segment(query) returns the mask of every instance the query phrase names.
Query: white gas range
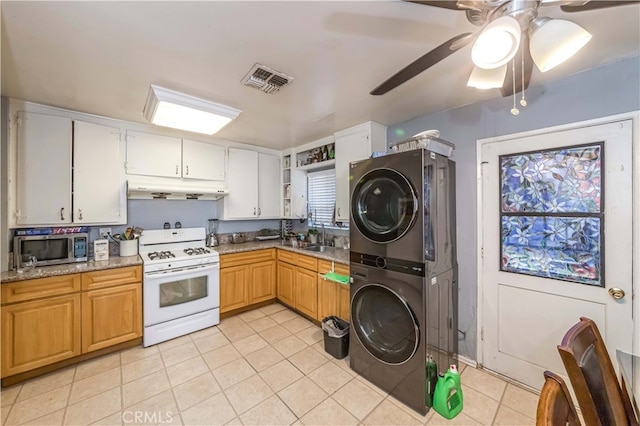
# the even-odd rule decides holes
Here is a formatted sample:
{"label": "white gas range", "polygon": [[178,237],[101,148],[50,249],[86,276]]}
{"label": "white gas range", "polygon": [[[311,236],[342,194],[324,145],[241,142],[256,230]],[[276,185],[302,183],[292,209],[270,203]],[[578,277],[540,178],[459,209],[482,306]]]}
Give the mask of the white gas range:
{"label": "white gas range", "polygon": [[145,230],[139,239],[139,251],[143,261],[143,300],[144,304],[143,315],[144,328],[143,343],[145,347],[215,325],[219,323],[219,256],[217,252],[205,246],[206,232],[205,227],[158,230]]}

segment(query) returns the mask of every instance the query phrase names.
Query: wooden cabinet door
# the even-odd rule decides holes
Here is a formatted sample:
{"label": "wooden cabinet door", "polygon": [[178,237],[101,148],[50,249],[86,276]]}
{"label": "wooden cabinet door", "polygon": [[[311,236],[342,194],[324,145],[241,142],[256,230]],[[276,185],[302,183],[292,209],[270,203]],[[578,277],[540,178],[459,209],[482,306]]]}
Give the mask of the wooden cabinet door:
{"label": "wooden cabinet door", "polygon": [[153,176],[168,177],[181,177],[182,160],[181,156],[182,146],[182,139],[133,131],[127,131],[126,140],[126,174]]}
{"label": "wooden cabinet door", "polygon": [[15,217],[17,225],[49,225],[70,224],[72,220],[71,202],[72,186],[72,122],[70,118],[20,111],[18,115],[17,123],[16,170],[16,198]]}
{"label": "wooden cabinet door", "polygon": [[229,190],[229,195],[225,196],[222,202],[224,205],[224,219],[258,218],[258,152],[243,149],[229,148],[228,155],[227,185]]}
{"label": "wooden cabinet door", "polygon": [[222,313],[249,305],[249,298],[247,285],[249,270],[249,265],[224,268],[220,269],[220,312]]}
{"label": "wooden cabinet door", "polygon": [[82,294],[82,353],[89,352],[131,340],[142,336],[142,283],[123,285],[86,292]]}
{"label": "wooden cabinet door", "polygon": [[257,303],[268,300],[274,299],[276,296],[276,266],[275,261],[268,261],[249,265],[249,278],[248,282],[249,304]]}
{"label": "wooden cabinet door", "polygon": [[43,300],[13,304],[1,307],[2,337],[2,347],[1,374],[3,378],[80,355],[81,351],[81,299],[80,294],[66,295]]}
{"label": "wooden cabinet door", "polygon": [[125,192],[125,186],[121,180],[122,162],[120,147],[120,129],[89,123],[74,121],[74,187],[73,196],[74,206],[73,219],[74,223],[88,224],[93,223],[121,223],[127,219],[123,209],[126,205]]}
{"label": "wooden cabinet door", "polygon": [[280,206],[282,197],[280,187],[281,177],[280,158],[274,155],[258,153],[258,184],[259,188],[258,197],[258,215],[260,219],[277,218],[281,217]]}
{"label": "wooden cabinet door", "polygon": [[183,139],[182,152],[182,177],[188,179],[196,179],[218,181],[223,181],[225,178],[225,150],[223,146]]}
{"label": "wooden cabinet door", "polygon": [[277,298],[282,302],[292,307],[295,307],[295,266],[284,262],[278,262],[277,271]]}
{"label": "wooden cabinet door", "polygon": [[295,308],[312,318],[317,318],[318,311],[317,307],[318,301],[317,272],[308,270],[302,268],[296,267],[295,276]]}
{"label": "wooden cabinet door", "polygon": [[336,283],[337,295],[337,315],[338,317],[347,321],[350,321],[350,286]]}
{"label": "wooden cabinet door", "polygon": [[318,276],[318,314],[317,319],[321,321],[328,316],[337,315],[338,311],[337,306],[337,294],[336,283],[332,281],[326,280]]}

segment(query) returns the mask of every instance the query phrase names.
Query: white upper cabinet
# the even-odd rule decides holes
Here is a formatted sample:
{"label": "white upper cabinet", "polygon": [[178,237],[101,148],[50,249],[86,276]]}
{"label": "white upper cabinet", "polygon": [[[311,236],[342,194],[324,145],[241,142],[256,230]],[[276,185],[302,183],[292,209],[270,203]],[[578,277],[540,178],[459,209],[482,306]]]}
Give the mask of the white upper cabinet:
{"label": "white upper cabinet", "polygon": [[121,180],[122,162],[120,150],[120,129],[84,122],[74,121],[74,191],[73,195],[74,205],[73,219],[75,223],[111,223],[126,222],[124,211],[126,204],[124,200],[124,185]]}
{"label": "white upper cabinet", "polygon": [[182,174],[184,178],[219,181],[225,180],[225,148],[221,146],[184,139],[182,141]]}
{"label": "white upper cabinet", "polygon": [[258,211],[260,219],[273,218],[279,218],[281,213],[280,210],[280,202],[281,198],[280,189],[280,157],[268,154],[260,153],[258,155]]}
{"label": "white upper cabinet", "polygon": [[133,131],[127,131],[127,149],[126,174],[218,181],[225,180],[224,156],[226,148],[216,145],[195,141]]}
{"label": "white upper cabinet", "polygon": [[126,166],[126,174],[167,177],[181,177],[182,171],[182,142],[180,138],[169,137],[133,131],[127,131]]}
{"label": "white upper cabinet", "polygon": [[227,177],[227,186],[230,193],[218,203],[219,213],[219,218],[223,220],[244,219],[271,219],[280,217],[280,157],[249,150],[234,148],[229,148],[228,152]]}
{"label": "white upper cabinet", "polygon": [[17,137],[16,190],[15,221],[16,225],[68,224],[72,222],[71,200],[72,188],[71,169],[72,155],[72,120],[68,118],[20,111],[17,116]]}
{"label": "white upper cabinet", "polygon": [[65,225],[116,224],[126,222],[126,207],[125,188],[122,177],[122,159],[120,147],[120,129],[72,120],[67,117],[20,111],[17,115],[17,133],[15,143],[16,156],[15,221],[9,226],[46,226]]}
{"label": "white upper cabinet", "polygon": [[350,220],[350,170],[349,163],[369,158],[374,151],[379,151],[386,152],[387,148],[386,137],[386,127],[374,122],[369,122],[335,133],[335,155],[336,161],[335,165],[336,183],[336,222],[344,222],[348,223]]}

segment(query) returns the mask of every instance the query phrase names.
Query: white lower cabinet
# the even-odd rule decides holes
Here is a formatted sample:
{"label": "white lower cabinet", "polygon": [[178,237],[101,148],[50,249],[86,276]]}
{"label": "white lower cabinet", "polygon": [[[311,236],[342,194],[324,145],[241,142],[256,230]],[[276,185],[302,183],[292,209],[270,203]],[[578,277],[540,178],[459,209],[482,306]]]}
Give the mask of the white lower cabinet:
{"label": "white lower cabinet", "polygon": [[229,148],[228,152],[227,175],[227,186],[230,194],[223,198],[222,202],[218,202],[220,220],[247,219],[272,219],[280,217],[280,160],[279,156],[248,150],[235,148]]}
{"label": "white lower cabinet", "polygon": [[350,179],[350,170],[349,163],[369,158],[373,152],[378,151],[386,152],[387,148],[386,137],[386,127],[374,122],[369,122],[335,133],[335,155],[336,161],[335,165],[336,187],[335,218],[336,222],[344,222],[348,223],[350,220],[350,195],[349,191]]}

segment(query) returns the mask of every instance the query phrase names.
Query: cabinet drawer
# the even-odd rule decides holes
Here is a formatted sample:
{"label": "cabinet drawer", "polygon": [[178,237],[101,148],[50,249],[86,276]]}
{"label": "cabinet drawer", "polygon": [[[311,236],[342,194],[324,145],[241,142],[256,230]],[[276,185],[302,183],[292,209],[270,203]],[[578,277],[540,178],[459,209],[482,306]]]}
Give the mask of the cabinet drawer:
{"label": "cabinet drawer", "polygon": [[114,286],[118,285],[135,283],[142,281],[142,268],[139,266],[128,267],[104,270],[94,272],[82,273],[82,290],[90,290]]}
{"label": "cabinet drawer", "polygon": [[296,258],[295,264],[300,267],[312,270],[313,271],[317,271],[318,265],[318,259],[313,257],[297,254],[295,260]]}
{"label": "cabinet drawer", "polygon": [[20,281],[1,285],[2,304],[12,303],[45,297],[56,296],[80,291],[81,285],[81,274],[70,274],[66,275]]}
{"label": "cabinet drawer", "polygon": [[289,263],[294,264],[295,264],[296,260],[296,254],[293,252],[285,250],[278,250],[278,260]]}
{"label": "cabinet drawer", "polygon": [[[318,273],[326,273],[331,271],[332,266],[332,262],[325,260],[318,260]],[[334,262],[334,272],[339,274],[349,276],[349,266],[340,263]]]}
{"label": "cabinet drawer", "polygon": [[239,253],[225,254],[220,256],[220,266],[221,268],[237,266],[251,263],[255,263],[272,260],[275,260],[276,256],[275,249],[264,249],[260,250],[257,250]]}

